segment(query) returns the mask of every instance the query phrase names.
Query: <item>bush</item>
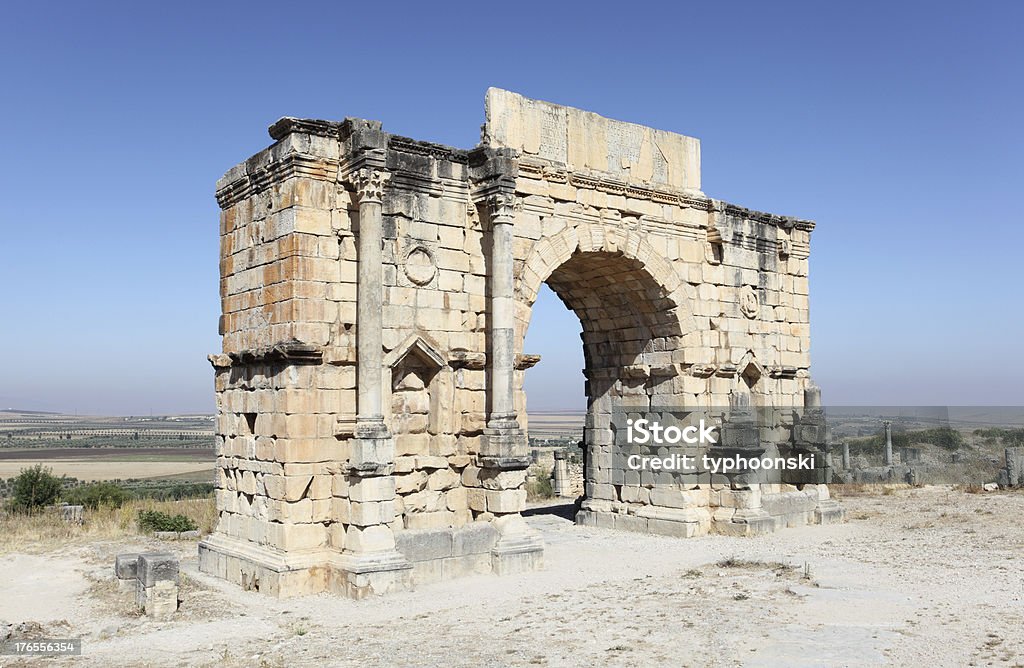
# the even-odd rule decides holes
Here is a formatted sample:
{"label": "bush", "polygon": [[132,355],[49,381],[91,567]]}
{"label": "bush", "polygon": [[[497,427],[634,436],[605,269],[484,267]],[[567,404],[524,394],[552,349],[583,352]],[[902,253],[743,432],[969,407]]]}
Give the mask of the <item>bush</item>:
{"label": "bush", "polygon": [[172,515],[159,511],[139,510],[138,523],[140,530],[147,532],[180,532],[197,530],[198,526],[193,520],[182,514]]}
{"label": "bush", "polygon": [[[930,444],[951,451],[959,450],[966,444],[961,433],[949,427],[939,427],[914,431],[893,431],[892,440],[894,450],[909,446],[921,444]],[[883,452],[885,444],[884,429],[871,437],[849,440],[852,454],[857,455]]]}
{"label": "bush", "polygon": [[116,484],[109,482],[96,482],[66,490],[62,496],[64,501],[73,505],[82,505],[94,510],[102,505],[114,508],[120,508],[130,497],[128,491]]}
{"label": "bush", "polygon": [[541,473],[533,479],[528,480],[526,487],[528,498],[532,500],[553,498],[554,496],[551,473]]}
{"label": "bush", "polygon": [[36,464],[33,468],[22,469],[19,475],[14,479],[12,507],[17,510],[29,511],[55,503],[62,492],[63,479],[53,475],[51,468],[45,467],[41,464]]}

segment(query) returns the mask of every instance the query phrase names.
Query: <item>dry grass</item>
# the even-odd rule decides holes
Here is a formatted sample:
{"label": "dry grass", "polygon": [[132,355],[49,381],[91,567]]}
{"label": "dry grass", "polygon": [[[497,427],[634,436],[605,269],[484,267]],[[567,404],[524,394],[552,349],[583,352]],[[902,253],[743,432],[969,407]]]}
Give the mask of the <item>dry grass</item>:
{"label": "dry grass", "polygon": [[830,495],[837,500],[845,497],[886,496],[894,495],[897,491],[912,489],[912,486],[904,483],[843,483],[841,484],[834,484],[829,486]]}
{"label": "dry grass", "polygon": [[719,568],[763,569],[766,569],[783,572],[796,569],[798,567],[783,562],[775,561],[749,560],[734,556],[730,556],[716,562],[715,566]]}
{"label": "dry grass", "polygon": [[213,497],[175,501],[159,501],[148,499],[127,501],[121,508],[102,507],[97,510],[86,510],[83,525],[65,522],[54,512],[42,512],[31,515],[0,512],[0,553],[47,551],[57,546],[78,543],[83,543],[99,539],[116,539],[140,534],[136,520],[140,510],[156,510],[171,514],[183,514],[194,520],[203,534],[211,532],[216,522],[217,514]]}

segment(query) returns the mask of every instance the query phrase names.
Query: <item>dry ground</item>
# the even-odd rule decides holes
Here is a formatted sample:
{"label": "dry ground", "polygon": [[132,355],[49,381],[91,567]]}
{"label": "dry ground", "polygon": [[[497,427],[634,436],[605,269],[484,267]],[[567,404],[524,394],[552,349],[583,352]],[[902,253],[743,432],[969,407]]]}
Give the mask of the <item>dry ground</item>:
{"label": "dry ground", "polygon": [[[1024,665],[1024,527],[1024,494],[970,494],[939,487],[844,498],[850,521],[841,525],[791,529],[769,537],[738,539],[716,536],[685,540],[579,527],[550,514],[529,518],[547,540],[546,567],[542,572],[501,578],[485,576],[434,585],[385,598],[355,602],[324,595],[279,602],[196,573],[195,543],[156,543],[147,539],[96,540],[42,553],[28,550],[0,557],[0,619],[10,623],[36,621],[50,637],[84,637],[84,656],[56,661],[57,665],[120,666],[475,666],[480,665],[615,666],[909,666]],[[180,552],[186,573],[182,608],[172,622],[151,622],[131,611],[131,593],[119,591],[111,573],[115,552],[168,546]],[[20,665],[15,659],[0,657],[0,665]]]}

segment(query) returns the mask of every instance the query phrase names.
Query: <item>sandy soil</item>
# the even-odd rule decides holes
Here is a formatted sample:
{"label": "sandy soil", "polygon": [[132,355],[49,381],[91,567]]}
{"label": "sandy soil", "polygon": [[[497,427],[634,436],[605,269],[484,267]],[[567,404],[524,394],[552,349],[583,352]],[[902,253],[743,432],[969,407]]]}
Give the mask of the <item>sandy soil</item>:
{"label": "sandy soil", "polygon": [[26,459],[22,460],[0,460],[0,478],[12,478],[17,476],[22,469],[29,468],[38,463],[51,468],[54,475],[60,476],[65,475],[85,481],[120,479],[138,479],[208,471],[212,473],[213,467],[211,462],[188,462],[160,461],[151,462],[129,461],[101,461],[46,459]]}
{"label": "sandy soil", "polygon": [[[131,612],[131,593],[119,591],[111,573],[114,553],[155,546],[153,542],[103,543],[47,555],[15,555],[0,562],[0,619],[9,623],[36,622],[52,637],[84,637],[84,656],[56,661],[56,665],[119,666],[475,666],[479,665],[752,666],[1024,666],[1024,527],[1024,494],[970,494],[939,488],[921,488],[888,495],[844,498],[850,521],[841,525],[792,529],[765,538],[739,539],[716,536],[685,540],[578,527],[555,515],[536,515],[529,519],[547,538],[546,567],[542,572],[501,578],[485,576],[444,583],[380,599],[354,602],[326,595],[281,601],[241,590],[196,572],[195,543],[164,543],[182,554],[186,579],[181,610],[172,622],[152,622]],[[0,665],[19,665],[18,660],[0,656]]]}

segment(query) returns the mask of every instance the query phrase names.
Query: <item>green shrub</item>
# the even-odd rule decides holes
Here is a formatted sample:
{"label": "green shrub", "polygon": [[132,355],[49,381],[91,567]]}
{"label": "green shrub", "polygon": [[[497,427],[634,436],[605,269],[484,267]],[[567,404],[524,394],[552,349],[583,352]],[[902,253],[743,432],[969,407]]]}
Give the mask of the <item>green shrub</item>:
{"label": "green shrub", "polygon": [[182,514],[172,515],[160,511],[140,510],[138,517],[138,523],[140,530],[147,532],[177,532],[192,531],[198,529],[198,525],[190,518]]}
{"label": "green shrub", "polygon": [[[938,427],[934,428],[914,431],[893,431],[892,440],[894,450],[909,446],[921,444],[931,444],[944,449],[952,451],[963,448],[966,444],[961,433],[949,427]],[[872,436],[850,440],[851,452],[855,455],[883,452],[885,445],[884,429]],[[981,430],[975,430],[976,435]]]}
{"label": "green shrub", "polygon": [[30,511],[56,502],[62,491],[63,479],[52,474],[52,469],[41,464],[37,464],[30,468],[22,469],[20,473],[14,480],[12,506],[17,510]]}
{"label": "green shrub", "polygon": [[553,498],[554,494],[553,490],[552,479],[550,473],[541,473],[534,478],[528,481],[526,487],[528,498],[532,500]]}
{"label": "green shrub", "polygon": [[82,505],[92,509],[98,509],[101,505],[119,509],[130,497],[128,491],[113,482],[96,482],[90,484],[78,486],[65,491],[62,496],[64,501],[73,505]]}

